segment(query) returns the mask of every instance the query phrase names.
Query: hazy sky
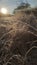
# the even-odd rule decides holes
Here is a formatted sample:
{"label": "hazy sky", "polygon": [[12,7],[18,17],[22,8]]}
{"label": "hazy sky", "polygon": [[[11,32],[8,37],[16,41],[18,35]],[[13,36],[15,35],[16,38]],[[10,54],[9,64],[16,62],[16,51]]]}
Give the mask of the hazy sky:
{"label": "hazy sky", "polygon": [[[21,1],[26,2],[26,0],[0,0],[0,8],[4,7],[5,9],[6,7],[11,14],[14,9],[15,8],[21,3],[19,2],[23,2]],[[31,5],[32,7],[37,6],[37,0],[28,0],[28,1]]]}

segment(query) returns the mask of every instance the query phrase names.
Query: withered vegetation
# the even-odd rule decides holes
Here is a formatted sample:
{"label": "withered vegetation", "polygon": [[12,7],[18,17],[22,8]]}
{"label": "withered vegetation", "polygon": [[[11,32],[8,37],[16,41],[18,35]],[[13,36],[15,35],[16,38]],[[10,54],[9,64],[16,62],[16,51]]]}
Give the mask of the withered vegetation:
{"label": "withered vegetation", "polygon": [[14,16],[10,17],[6,17],[2,18],[4,17],[0,18],[0,65],[37,65],[37,15],[34,14],[37,14],[37,10],[35,13],[35,9],[34,11],[29,12],[31,11],[24,11],[26,12],[23,11],[17,12]]}

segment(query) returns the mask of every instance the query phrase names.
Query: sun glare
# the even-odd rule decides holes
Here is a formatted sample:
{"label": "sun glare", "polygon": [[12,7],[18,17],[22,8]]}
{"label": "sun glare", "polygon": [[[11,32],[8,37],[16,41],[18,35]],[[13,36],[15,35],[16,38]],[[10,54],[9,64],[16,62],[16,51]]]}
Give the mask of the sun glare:
{"label": "sun glare", "polygon": [[7,9],[5,8],[1,8],[1,13],[3,14],[7,14]]}

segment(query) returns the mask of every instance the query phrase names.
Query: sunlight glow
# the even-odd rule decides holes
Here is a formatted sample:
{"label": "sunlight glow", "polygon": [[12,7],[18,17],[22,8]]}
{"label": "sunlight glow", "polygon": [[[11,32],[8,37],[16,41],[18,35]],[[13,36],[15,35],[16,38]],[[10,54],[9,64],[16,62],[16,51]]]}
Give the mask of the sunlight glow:
{"label": "sunlight glow", "polygon": [[3,14],[7,14],[7,9],[5,8],[1,8],[1,13]]}

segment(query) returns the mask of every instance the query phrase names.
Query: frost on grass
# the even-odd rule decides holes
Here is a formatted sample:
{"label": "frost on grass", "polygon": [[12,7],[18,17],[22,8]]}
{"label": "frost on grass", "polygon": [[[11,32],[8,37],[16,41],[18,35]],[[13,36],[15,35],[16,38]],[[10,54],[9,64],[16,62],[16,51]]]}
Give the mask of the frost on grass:
{"label": "frost on grass", "polygon": [[3,21],[1,18],[0,23],[0,65],[37,65],[37,60],[36,62],[37,58],[37,20],[35,16],[33,15],[35,14],[29,14],[29,15],[24,12],[20,12],[22,13],[17,14],[10,18],[5,18]]}

